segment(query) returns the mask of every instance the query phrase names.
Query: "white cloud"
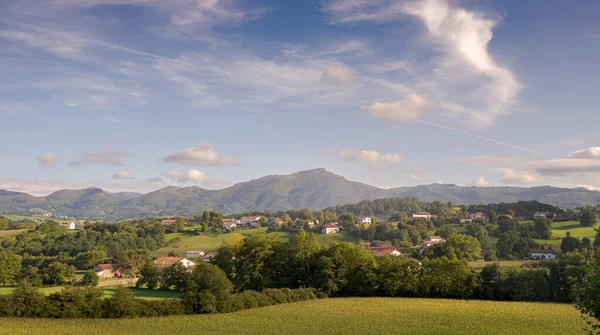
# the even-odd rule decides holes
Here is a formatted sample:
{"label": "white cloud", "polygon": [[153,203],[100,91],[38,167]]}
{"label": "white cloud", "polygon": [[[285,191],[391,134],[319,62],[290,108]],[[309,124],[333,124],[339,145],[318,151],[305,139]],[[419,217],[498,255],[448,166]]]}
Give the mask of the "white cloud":
{"label": "white cloud", "polygon": [[405,122],[415,120],[421,118],[423,113],[433,104],[421,96],[416,94],[408,94],[405,100],[390,102],[377,102],[372,105],[363,107],[362,110],[368,113],[374,118],[400,122]]}
{"label": "white cloud", "polygon": [[121,180],[134,179],[130,174],[128,171],[123,170],[113,174],[112,178],[114,179]]}
{"label": "white cloud", "polygon": [[53,165],[60,161],[60,157],[57,155],[53,153],[49,152],[47,152],[36,158],[39,163],[46,166]]}
{"label": "white cloud", "polygon": [[575,151],[568,155],[568,158],[581,159],[600,159],[600,147],[591,147],[589,148]]}
{"label": "white cloud", "polygon": [[600,188],[595,186],[587,185],[579,185],[576,187],[583,188],[584,188],[591,191],[600,191]]}
{"label": "white cloud", "polygon": [[[425,28],[425,38],[420,40],[425,48],[434,50],[439,56],[410,67],[411,77],[418,78],[413,85],[429,90],[428,94],[444,108],[448,117],[465,116],[470,119],[472,127],[481,127],[493,125],[498,118],[511,112],[511,108],[514,103],[522,86],[514,73],[508,67],[499,65],[487,48],[493,37],[493,31],[501,17],[500,15],[456,7],[443,0],[404,1],[384,0],[332,0],[326,2],[322,9],[329,17],[332,23],[344,23],[366,21],[378,22],[403,20],[406,16],[417,18]],[[408,67],[400,63],[403,70]]]}
{"label": "white cloud", "polygon": [[471,185],[479,187],[483,187],[488,186],[491,184],[482,176],[481,176],[476,179],[476,180],[469,184]]}
{"label": "white cloud", "polygon": [[532,173],[525,171],[521,171],[510,169],[504,169],[504,173],[501,177],[500,181],[507,184],[535,184],[539,182],[539,177]]}
{"label": "white cloud", "polygon": [[75,37],[71,34],[51,31],[43,31],[45,32],[36,31],[35,33],[31,32],[15,30],[7,30],[3,31],[0,31],[0,38],[21,42],[30,47],[41,49],[60,57],[84,62],[90,60],[90,56],[86,54],[85,49],[90,46],[90,43],[84,39]]}
{"label": "white cloud", "polygon": [[190,169],[189,171],[183,172],[170,171],[164,174],[164,176],[181,183],[191,182],[200,183],[205,182],[209,180],[208,176],[202,172],[196,169]]}
{"label": "white cloud", "polygon": [[411,174],[406,178],[412,181],[423,182],[427,181],[428,179],[422,176],[415,174]]}
{"label": "white cloud", "polygon": [[358,151],[354,150],[340,150],[338,153],[338,157],[344,161],[353,162],[361,162],[366,164],[370,168],[375,169],[397,164],[403,161],[402,157],[396,153],[383,154],[376,151],[366,150],[362,150]]}
{"label": "white cloud", "polygon": [[209,143],[201,143],[196,147],[183,149],[175,153],[162,158],[163,162],[176,163],[185,165],[222,166],[228,166],[237,165],[236,161],[230,158],[224,157]]}
{"label": "white cloud", "polygon": [[350,84],[356,81],[357,75],[352,69],[346,66],[330,66],[325,68],[322,74],[323,81],[327,82],[331,82],[343,84]]}
{"label": "white cloud", "polygon": [[83,152],[81,160],[77,161],[73,161],[68,164],[73,166],[93,164],[108,164],[118,166],[124,165],[122,158],[129,156],[129,154],[125,152],[120,151],[107,148],[103,148],[100,152]]}

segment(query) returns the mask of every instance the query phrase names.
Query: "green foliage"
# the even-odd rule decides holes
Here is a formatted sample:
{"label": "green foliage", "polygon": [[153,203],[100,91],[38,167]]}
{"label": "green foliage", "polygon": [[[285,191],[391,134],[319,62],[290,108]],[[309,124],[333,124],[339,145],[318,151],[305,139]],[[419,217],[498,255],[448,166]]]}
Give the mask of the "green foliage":
{"label": "green foliage", "polygon": [[88,272],[87,270],[82,278],[81,284],[84,286],[95,287],[99,284],[99,279],[94,270],[88,270]]}
{"label": "green foliage", "polygon": [[595,226],[598,221],[598,219],[596,213],[590,210],[583,212],[580,217],[580,224],[585,227],[591,227]]}
{"label": "green foliage", "polygon": [[583,280],[577,281],[575,288],[576,303],[577,307],[581,312],[589,325],[592,329],[590,333],[595,334],[600,334],[600,253],[596,253],[594,260],[589,269],[584,275]]}
{"label": "green foliage", "polygon": [[161,275],[157,267],[150,263],[148,263],[140,270],[139,278],[136,284],[136,287],[141,287],[145,285],[148,289],[153,289],[158,288],[161,282]]}
{"label": "green foliage", "polygon": [[0,254],[0,282],[5,286],[14,282],[18,277],[21,269],[21,265],[22,257],[6,251],[2,251]]}

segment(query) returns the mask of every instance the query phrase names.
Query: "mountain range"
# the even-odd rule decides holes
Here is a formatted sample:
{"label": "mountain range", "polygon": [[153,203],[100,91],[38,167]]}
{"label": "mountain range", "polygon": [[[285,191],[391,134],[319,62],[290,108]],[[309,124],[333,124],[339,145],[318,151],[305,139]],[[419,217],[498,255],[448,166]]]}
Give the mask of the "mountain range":
{"label": "mountain range", "polygon": [[98,220],[114,220],[138,217],[181,215],[188,216],[200,213],[206,210],[216,210],[226,213],[237,213],[267,210],[278,211],[306,208],[317,210],[336,205],[356,203],[365,200],[395,197],[415,197],[422,201],[441,201],[456,204],[470,204],[512,202],[534,200],[563,208],[573,208],[589,204],[596,205],[600,204],[600,192],[579,188],[574,189],[545,186],[527,188],[521,187],[467,187],[448,184],[435,184],[385,189],[349,180],[323,169],[315,169],[287,175],[272,175],[246,182],[239,183],[221,190],[209,190],[194,186],[181,188],[170,186],[145,194],[131,192],[111,193],[98,188],[91,188],[79,190],[61,190],[44,197],[37,197],[25,193],[0,190],[0,213],[28,215],[35,213],[53,213],[53,217],[65,216]]}

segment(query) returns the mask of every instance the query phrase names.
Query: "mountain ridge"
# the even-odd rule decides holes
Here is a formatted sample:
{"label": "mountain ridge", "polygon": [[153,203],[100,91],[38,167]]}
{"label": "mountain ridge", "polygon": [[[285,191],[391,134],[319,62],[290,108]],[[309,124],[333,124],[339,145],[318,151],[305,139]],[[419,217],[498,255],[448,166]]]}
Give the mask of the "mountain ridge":
{"label": "mountain ridge", "polygon": [[113,193],[94,187],[77,190],[59,190],[45,197],[37,197],[26,193],[0,190],[0,213],[19,214],[25,215],[42,212],[51,212],[57,216],[61,215],[102,220],[114,220],[137,217],[184,215],[194,215],[206,210],[216,210],[226,213],[237,213],[267,210],[278,211],[306,208],[317,210],[338,205],[352,204],[365,200],[398,197],[415,197],[422,201],[436,201],[451,202],[458,205],[467,204],[513,202],[534,200],[563,208],[573,208],[589,204],[596,205],[600,204],[600,192],[581,188],[563,188],[550,186],[522,187],[498,186],[487,187],[461,186],[450,184],[432,184],[400,187],[385,189],[358,182],[352,181],[321,168],[284,175],[271,175],[239,183],[220,190],[209,190],[196,186],[181,187],[169,186],[144,194],[132,192],[119,192]]}

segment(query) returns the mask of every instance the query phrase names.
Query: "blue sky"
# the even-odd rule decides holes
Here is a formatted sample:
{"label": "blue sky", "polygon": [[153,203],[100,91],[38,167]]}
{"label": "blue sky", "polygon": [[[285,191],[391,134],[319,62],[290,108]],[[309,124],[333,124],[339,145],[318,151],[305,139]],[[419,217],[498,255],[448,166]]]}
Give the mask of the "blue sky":
{"label": "blue sky", "polygon": [[598,1],[582,1],[576,6],[564,1],[406,1],[384,0],[265,1],[221,0],[10,0],[0,3],[0,120],[2,126],[0,188],[45,195],[58,189],[97,186],[112,191],[150,191],[169,185],[194,185],[214,189],[271,174],[282,174],[322,167],[351,179],[385,188],[438,182],[477,186],[516,185],[526,186],[545,185],[600,188],[600,136],[598,132],[600,28],[596,15],[600,10]]}

